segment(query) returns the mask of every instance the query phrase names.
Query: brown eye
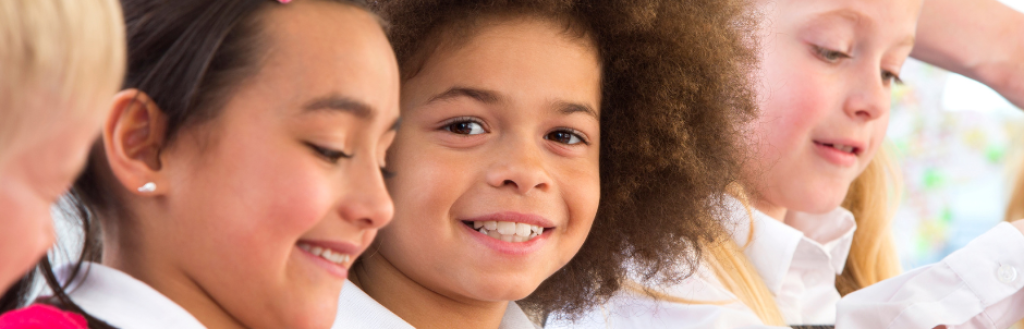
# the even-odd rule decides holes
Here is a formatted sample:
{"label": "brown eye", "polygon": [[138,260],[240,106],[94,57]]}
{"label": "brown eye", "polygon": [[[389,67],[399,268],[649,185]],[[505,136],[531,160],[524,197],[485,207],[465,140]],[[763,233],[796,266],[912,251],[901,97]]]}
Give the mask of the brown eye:
{"label": "brown eye", "polygon": [[456,134],[467,135],[474,135],[481,134],[486,132],[483,128],[481,124],[477,122],[466,120],[468,121],[459,121],[451,123],[444,127],[444,129],[451,132]]}
{"label": "brown eye", "polygon": [[585,143],[584,139],[577,134],[569,131],[559,130],[546,134],[545,139],[568,145],[573,145],[581,143]]}

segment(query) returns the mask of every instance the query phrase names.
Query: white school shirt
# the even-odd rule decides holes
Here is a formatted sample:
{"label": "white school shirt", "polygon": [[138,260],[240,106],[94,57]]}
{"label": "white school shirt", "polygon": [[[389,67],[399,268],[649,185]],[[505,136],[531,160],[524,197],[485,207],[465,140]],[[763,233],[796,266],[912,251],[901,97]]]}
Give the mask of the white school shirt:
{"label": "white school shirt", "polygon": [[[76,281],[69,286],[69,296],[73,302],[90,315],[117,328],[128,329],[206,329],[198,320],[184,309],[146,284],[118,270],[95,263],[86,262],[83,266]],[[70,275],[71,266],[62,266],[56,274],[61,283]]]}
{"label": "white school shirt", "polygon": [[[835,276],[843,271],[856,226],[850,213],[841,208],[822,215],[793,213],[787,219],[792,227],[755,210],[753,218],[754,236],[745,252],[774,296],[785,321],[794,325],[836,324],[836,328],[932,328],[942,324],[952,328],[1006,328],[1024,317],[1024,277],[1024,236],[1010,224],[1002,223],[936,264],[920,268],[860,290],[841,299],[834,286]],[[647,296],[623,291],[604,305],[586,314],[575,323],[554,318],[549,321],[551,328],[767,328],[753,312],[726,290],[709,269],[701,267],[689,279],[663,290],[670,295],[692,300],[725,302],[702,304],[685,304],[657,301]],[[733,237],[740,246],[745,245],[750,226],[746,212],[735,200],[731,200],[734,224]]]}
{"label": "white school shirt", "polygon": [[[332,329],[350,329],[363,328],[386,329],[414,329],[414,327],[379,303],[350,281],[346,279],[338,305],[339,310]],[[538,327],[532,323],[523,311],[515,302],[510,301],[498,329],[537,329]]]}

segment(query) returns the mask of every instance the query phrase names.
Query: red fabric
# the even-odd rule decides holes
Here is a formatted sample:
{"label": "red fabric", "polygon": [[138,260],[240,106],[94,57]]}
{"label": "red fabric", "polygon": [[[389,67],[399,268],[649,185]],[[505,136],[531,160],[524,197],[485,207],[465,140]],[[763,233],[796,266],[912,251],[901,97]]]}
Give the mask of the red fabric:
{"label": "red fabric", "polygon": [[83,316],[75,313],[62,311],[52,306],[36,304],[29,307],[6,313],[0,316],[0,328],[7,329],[88,329],[87,322]]}

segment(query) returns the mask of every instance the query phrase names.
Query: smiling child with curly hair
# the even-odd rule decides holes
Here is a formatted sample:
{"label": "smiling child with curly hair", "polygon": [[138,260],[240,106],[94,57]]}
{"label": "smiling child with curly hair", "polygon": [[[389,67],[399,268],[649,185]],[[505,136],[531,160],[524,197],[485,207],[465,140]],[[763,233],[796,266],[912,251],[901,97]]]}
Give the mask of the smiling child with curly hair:
{"label": "smiling child with curly hair", "polygon": [[396,204],[395,221],[379,233],[374,247],[349,273],[354,286],[344,288],[336,327],[496,328],[533,327],[528,318],[539,319],[548,313],[577,314],[609,297],[620,288],[628,272],[647,279],[672,280],[686,276],[701,256],[701,246],[721,235],[715,221],[723,211],[721,196],[735,179],[739,162],[738,129],[755,114],[753,92],[747,82],[756,58],[747,32],[753,26],[740,1],[392,1],[379,1],[375,9],[387,22],[402,74],[402,126],[388,155],[388,187]]}

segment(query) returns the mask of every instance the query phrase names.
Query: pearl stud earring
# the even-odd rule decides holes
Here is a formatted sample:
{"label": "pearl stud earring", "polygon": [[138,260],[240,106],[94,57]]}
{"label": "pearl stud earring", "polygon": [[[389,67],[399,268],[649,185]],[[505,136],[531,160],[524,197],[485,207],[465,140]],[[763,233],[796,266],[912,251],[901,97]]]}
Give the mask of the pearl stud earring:
{"label": "pearl stud earring", "polygon": [[137,189],[138,192],[149,193],[154,192],[156,189],[156,184],[152,182],[147,182],[142,186]]}

